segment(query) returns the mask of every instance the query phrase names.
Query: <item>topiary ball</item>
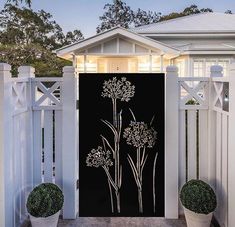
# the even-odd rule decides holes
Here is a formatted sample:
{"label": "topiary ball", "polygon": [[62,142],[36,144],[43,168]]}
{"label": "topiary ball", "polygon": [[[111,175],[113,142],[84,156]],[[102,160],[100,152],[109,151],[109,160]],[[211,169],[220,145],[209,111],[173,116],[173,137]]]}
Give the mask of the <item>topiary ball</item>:
{"label": "topiary ball", "polygon": [[182,188],[180,194],[180,199],[183,206],[189,210],[190,210],[196,213],[203,214],[208,214],[214,211],[217,205],[216,198],[216,196],[212,188],[206,183],[200,180],[189,180]]}
{"label": "topiary ball", "polygon": [[53,215],[63,208],[64,198],[62,191],[57,185],[50,183],[43,183],[33,189],[33,190],[29,195],[28,197],[26,206],[29,213],[31,215],[35,217],[47,217]]}

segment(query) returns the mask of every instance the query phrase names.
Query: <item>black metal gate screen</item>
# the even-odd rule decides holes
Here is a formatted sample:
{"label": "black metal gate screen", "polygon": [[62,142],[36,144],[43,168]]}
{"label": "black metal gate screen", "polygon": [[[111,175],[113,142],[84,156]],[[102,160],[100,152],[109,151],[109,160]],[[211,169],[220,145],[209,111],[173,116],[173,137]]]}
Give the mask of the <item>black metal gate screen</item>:
{"label": "black metal gate screen", "polygon": [[79,74],[79,173],[79,215],[86,217],[139,216],[155,216],[164,217],[164,85],[164,74]]}

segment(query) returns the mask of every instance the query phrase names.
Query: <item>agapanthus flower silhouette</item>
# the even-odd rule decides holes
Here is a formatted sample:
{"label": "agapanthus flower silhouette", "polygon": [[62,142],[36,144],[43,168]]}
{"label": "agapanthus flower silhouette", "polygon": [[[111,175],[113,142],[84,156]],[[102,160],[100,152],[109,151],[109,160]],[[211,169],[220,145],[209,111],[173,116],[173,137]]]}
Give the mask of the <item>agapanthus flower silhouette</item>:
{"label": "agapanthus flower silhouette", "polygon": [[105,152],[101,146],[97,146],[99,147],[96,149],[92,149],[90,153],[88,155],[86,161],[87,166],[90,167],[96,167],[96,168],[100,167],[104,167],[108,168],[108,167],[113,165],[113,163],[110,158],[110,156],[111,152],[108,150]]}
{"label": "agapanthus flower silhouette", "polygon": [[135,86],[130,84],[132,83],[128,81],[127,80],[125,77],[120,78],[122,79],[118,79],[115,77],[114,76],[112,80],[104,81],[103,88],[102,97],[107,97],[113,99],[119,99],[122,101],[126,101],[126,102],[130,101],[130,97],[131,98],[134,96],[135,92]]}
{"label": "agapanthus flower silhouette", "polygon": [[132,97],[134,96],[135,92],[135,86],[130,83],[132,82],[128,81],[125,76],[119,79],[117,77],[113,77],[113,78],[103,82],[103,90],[101,96],[105,98],[110,98],[112,102],[113,112],[113,124],[106,120],[101,121],[113,132],[114,140],[114,146],[111,141],[110,141],[102,135],[101,136],[103,140],[112,152],[114,160],[114,178],[115,188],[114,186],[116,198],[117,212],[120,213],[120,190],[122,182],[122,166],[120,163],[120,159],[119,155],[120,149],[120,140],[122,128],[122,109],[118,114],[117,105],[117,100],[125,102],[129,102]]}
{"label": "agapanthus flower silhouette", "polygon": [[109,172],[109,167],[113,165],[113,163],[110,157],[111,152],[108,150],[107,150],[103,140],[102,138],[104,148],[100,146],[99,145],[97,149],[92,149],[90,153],[88,154],[86,159],[86,163],[88,167],[93,167],[97,168],[102,167],[106,174],[109,188],[111,205],[112,212],[114,212],[113,201],[112,190],[111,185],[113,186],[116,191],[117,189],[117,187],[114,182]]}
{"label": "agapanthus flower silhouette", "polygon": [[137,148],[142,148],[145,146],[149,148],[152,148],[155,144],[157,133],[152,127],[150,128],[149,129],[147,124],[143,122],[139,122],[131,121],[128,127],[124,130],[123,137],[127,139],[126,140],[127,144],[131,145]]}
{"label": "agapanthus flower silhouette", "polygon": [[136,148],[137,152],[136,153],[136,162],[134,162],[130,154],[129,153],[127,158],[133,173],[133,174],[138,190],[139,213],[143,213],[142,191],[142,183],[143,179],[142,175],[144,167],[148,157],[148,153],[146,153],[146,148],[152,148],[155,144],[157,137],[157,133],[154,129],[154,128],[143,122],[138,122],[135,117],[132,111],[130,110],[131,113],[133,117],[134,121],[131,121],[128,127],[124,130],[123,137],[124,138],[126,139],[126,143]]}

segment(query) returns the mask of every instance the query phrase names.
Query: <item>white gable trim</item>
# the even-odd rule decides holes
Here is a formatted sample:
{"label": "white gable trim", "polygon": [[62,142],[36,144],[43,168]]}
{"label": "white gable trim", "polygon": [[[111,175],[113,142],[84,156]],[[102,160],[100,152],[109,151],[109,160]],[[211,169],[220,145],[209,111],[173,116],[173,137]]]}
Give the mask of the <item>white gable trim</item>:
{"label": "white gable trim", "polygon": [[160,50],[164,53],[174,54],[177,55],[181,53],[178,49],[174,48],[162,43],[135,33],[119,27],[110,30],[89,38],[74,44],[66,46],[56,50],[55,52],[58,56],[62,57],[64,55],[72,54],[77,51],[86,48],[90,48],[93,46],[119,36],[128,38],[128,39],[132,40],[137,43],[142,44],[145,46],[147,46],[151,49],[156,50]]}

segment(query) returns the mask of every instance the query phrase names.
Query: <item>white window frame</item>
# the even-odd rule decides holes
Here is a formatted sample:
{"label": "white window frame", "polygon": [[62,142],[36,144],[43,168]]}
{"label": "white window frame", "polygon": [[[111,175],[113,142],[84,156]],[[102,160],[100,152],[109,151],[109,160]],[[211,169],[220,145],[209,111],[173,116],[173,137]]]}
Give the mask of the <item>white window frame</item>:
{"label": "white window frame", "polygon": [[[227,57],[209,57],[205,58],[197,57],[192,59],[192,75],[195,77],[209,77],[208,72],[206,64],[210,62],[209,61],[213,62],[214,61],[216,65],[219,65],[219,62],[224,61],[222,62],[228,61],[228,64],[231,64],[231,58]],[[201,76],[199,75],[194,75],[194,63],[195,61],[199,61],[203,62],[202,70],[202,74]],[[227,74],[227,69],[228,71],[227,67],[224,72],[225,77]]]}

